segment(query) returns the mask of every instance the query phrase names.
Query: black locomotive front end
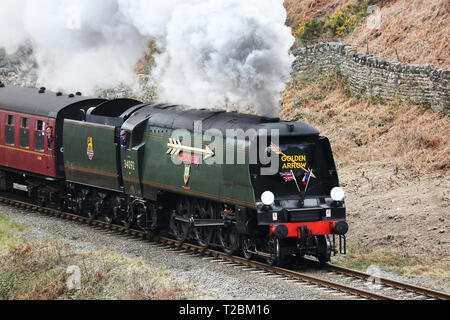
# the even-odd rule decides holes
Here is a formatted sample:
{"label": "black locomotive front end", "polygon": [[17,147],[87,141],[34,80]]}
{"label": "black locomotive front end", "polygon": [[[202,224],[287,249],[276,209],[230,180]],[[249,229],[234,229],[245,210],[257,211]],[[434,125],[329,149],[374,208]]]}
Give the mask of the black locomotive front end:
{"label": "black locomotive front end", "polygon": [[[265,166],[260,164],[251,166],[251,176],[257,202],[257,223],[260,230],[264,229],[268,235],[263,245],[266,257],[270,263],[277,263],[290,256],[298,256],[311,255],[316,257],[322,262],[328,262],[333,253],[346,253],[346,235],[348,228],[346,221],[346,210],[344,198],[344,190],[340,187],[336,168],[329,140],[318,135],[280,136],[279,144],[271,143],[265,150],[268,156],[277,155],[279,159],[279,170],[275,174],[265,175],[260,174]],[[248,241],[246,248],[250,253],[257,248],[258,244]]]}

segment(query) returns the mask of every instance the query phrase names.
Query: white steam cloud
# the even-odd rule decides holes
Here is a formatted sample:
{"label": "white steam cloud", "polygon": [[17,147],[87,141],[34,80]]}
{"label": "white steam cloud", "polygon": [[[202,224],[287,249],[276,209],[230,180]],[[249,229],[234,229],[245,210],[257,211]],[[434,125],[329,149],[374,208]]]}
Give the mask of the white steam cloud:
{"label": "white steam cloud", "polygon": [[134,67],[143,54],[150,40],[155,40],[162,52],[156,56],[156,64],[152,77],[159,90],[159,99],[173,103],[185,104],[200,108],[220,107],[234,105],[242,110],[249,105],[255,105],[262,115],[277,115],[279,111],[278,100],[290,73],[293,58],[288,52],[294,41],[289,28],[285,26],[286,14],[282,0],[173,0],[169,1],[137,0],[2,0],[0,8],[0,46],[11,53],[24,43],[31,45],[38,65],[39,83],[51,89],[68,91],[79,90],[91,95],[96,87],[109,88],[122,83],[132,86],[135,81]]}

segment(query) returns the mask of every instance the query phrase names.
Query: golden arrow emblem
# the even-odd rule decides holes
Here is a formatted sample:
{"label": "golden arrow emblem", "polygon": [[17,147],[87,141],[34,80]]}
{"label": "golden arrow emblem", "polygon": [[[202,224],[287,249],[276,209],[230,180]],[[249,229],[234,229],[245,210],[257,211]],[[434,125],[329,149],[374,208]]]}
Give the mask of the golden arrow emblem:
{"label": "golden arrow emblem", "polygon": [[205,149],[185,146],[177,139],[174,139],[170,138],[168,143],[167,145],[168,149],[167,154],[174,155],[178,154],[183,151],[184,152],[196,154],[203,155],[203,159],[205,160],[214,156],[215,156],[215,154],[207,145]]}
{"label": "golden arrow emblem", "polygon": [[285,156],[289,161],[295,164],[299,168],[305,172],[308,173],[311,171],[311,177],[313,178],[317,178],[312,172],[312,170],[309,170],[305,168],[292,159],[292,157],[288,157],[287,155],[282,152],[281,148],[272,143],[270,147],[269,147],[271,150],[279,155]]}

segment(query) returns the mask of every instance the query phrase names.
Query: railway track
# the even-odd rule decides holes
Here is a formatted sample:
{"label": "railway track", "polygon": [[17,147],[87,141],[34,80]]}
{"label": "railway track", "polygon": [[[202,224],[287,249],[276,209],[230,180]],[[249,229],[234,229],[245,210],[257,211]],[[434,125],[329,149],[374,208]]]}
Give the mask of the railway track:
{"label": "railway track", "polygon": [[[190,243],[185,243],[166,237],[149,234],[145,232],[122,226],[111,224],[98,220],[92,220],[88,218],[50,208],[43,208],[35,204],[32,204],[22,200],[13,199],[4,196],[0,196],[0,203],[16,207],[22,209],[81,223],[98,228],[114,231],[120,234],[125,234],[185,252],[199,255],[205,258],[210,257],[214,259],[242,267],[246,267],[258,270],[275,275],[286,280],[315,285],[327,289],[351,295],[359,298],[373,300],[397,300],[391,294],[387,295],[363,289],[337,281],[331,281],[327,279],[288,268],[274,267],[258,261],[248,260],[242,257],[228,255],[223,252],[198,246]],[[408,292],[429,299],[450,300],[450,295],[445,293],[393,280],[377,277],[378,283],[385,287]],[[369,281],[373,275],[350,269],[330,264],[324,265],[312,260],[306,260],[310,263],[320,265],[320,269],[325,269],[330,272],[357,279],[364,281]]]}
{"label": "railway track", "polygon": [[347,276],[363,280],[364,281],[370,281],[372,280],[378,285],[385,288],[391,288],[414,294],[414,295],[427,297],[428,299],[445,300],[450,300],[450,295],[446,293],[418,286],[413,285],[408,283],[398,281],[378,276],[374,277],[373,275],[356,270],[351,269],[340,266],[329,264],[327,264],[325,268],[328,270]]}

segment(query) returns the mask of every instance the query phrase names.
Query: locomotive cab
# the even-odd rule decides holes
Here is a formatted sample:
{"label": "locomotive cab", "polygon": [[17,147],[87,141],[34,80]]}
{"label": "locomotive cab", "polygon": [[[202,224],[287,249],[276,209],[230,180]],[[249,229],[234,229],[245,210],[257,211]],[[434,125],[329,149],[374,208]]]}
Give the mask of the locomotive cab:
{"label": "locomotive cab", "polygon": [[[332,253],[345,253],[346,240],[345,235],[348,229],[343,189],[339,187],[339,181],[329,140],[311,132],[305,135],[299,135],[281,136],[279,145],[271,144],[264,150],[268,157],[277,155],[279,168],[275,174],[265,175],[261,173],[263,168],[268,166],[260,163],[250,166],[251,181],[255,192],[257,224],[260,229],[267,230],[268,238],[266,243],[262,244],[265,248],[265,252],[272,255],[267,259],[274,263],[280,262],[285,257],[294,255],[296,256],[313,255],[323,262],[329,262]],[[339,251],[336,247],[339,240]],[[248,252],[252,250],[250,245]]]}

